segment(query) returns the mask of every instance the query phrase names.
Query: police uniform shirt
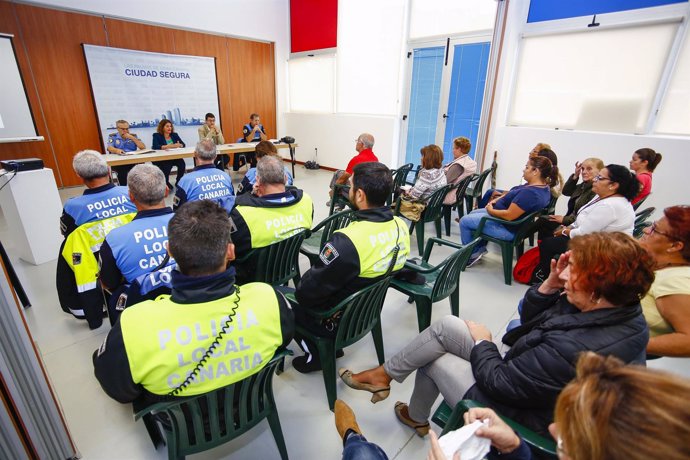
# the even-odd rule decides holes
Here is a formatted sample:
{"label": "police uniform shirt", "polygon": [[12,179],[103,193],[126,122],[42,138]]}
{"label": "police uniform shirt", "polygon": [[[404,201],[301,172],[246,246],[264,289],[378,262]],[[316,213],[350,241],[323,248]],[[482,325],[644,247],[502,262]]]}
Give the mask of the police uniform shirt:
{"label": "police uniform shirt", "polygon": [[[256,181],[257,172],[255,167],[249,169],[245,175],[242,181],[238,187],[237,194],[238,195],[251,192]],[[287,167],[284,167],[285,172],[286,176],[285,186],[292,186],[294,182],[293,176]]]}
{"label": "police uniform shirt", "polygon": [[136,213],[136,208],[130,200],[127,187],[110,184],[106,184],[102,186],[85,190],[83,195],[71,198],[65,204],[60,221],[61,231],[64,236],[68,235],[78,227],[85,223],[94,221],[101,220],[123,214],[132,213]]}
{"label": "police uniform shirt", "polygon": [[229,175],[224,171],[220,171],[212,164],[198,166],[190,173],[186,174],[179,180],[178,185],[174,199],[173,209],[175,210],[188,201],[207,200],[214,201],[224,208],[229,213],[233,208],[235,201],[234,189]]}
{"label": "police uniform shirt", "polygon": [[[248,142],[246,140],[247,136],[251,133],[254,128],[252,127],[250,123],[247,124],[243,126],[243,142]],[[261,140],[261,137],[258,131],[254,133],[254,135],[253,139],[250,139],[249,142],[257,141]],[[263,125],[259,124],[259,129],[264,135],[266,134]]]}
{"label": "police uniform shirt", "polygon": [[[395,245],[400,247],[393,271],[401,270],[409,253],[410,244],[409,231],[402,220],[394,216],[388,207],[356,211],[356,220],[344,229],[334,232],[331,238],[325,245],[320,254],[319,260],[303,275],[295,293],[299,306],[314,310],[325,310],[331,308],[350,295],[379,280],[389,268]],[[359,222],[369,225],[361,225],[357,228]]]}
{"label": "police uniform shirt", "polygon": [[[100,253],[101,265],[100,278],[103,285],[108,288],[112,289],[122,284],[122,277],[129,285],[139,276],[152,271],[163,262],[167,253],[167,243],[168,239],[167,225],[174,212],[170,207],[140,211],[131,222],[110,232],[102,244]],[[175,260],[170,259],[168,264],[172,264]]]}
{"label": "police uniform shirt", "polygon": [[[147,325],[154,337],[165,349],[160,353],[150,353],[150,360],[162,360],[163,355],[174,358],[159,364],[167,369],[174,369],[180,366],[178,351],[184,354],[182,363],[191,367],[193,361],[198,362],[201,353],[192,350],[207,350],[222,327],[222,317],[204,315],[207,310],[204,305],[232,295],[237,291],[234,282],[234,270],[231,268],[222,273],[203,277],[188,277],[174,270],[172,282],[173,290],[169,300],[161,308],[171,307],[164,314],[175,315],[176,305],[191,304],[198,312],[198,325],[180,322],[179,335],[172,330],[168,341],[166,331],[157,331],[154,324]],[[276,349],[286,347],[292,339],[294,332],[294,319],[292,309],[283,296],[272,288],[262,283],[251,283],[261,289],[247,289],[242,285],[239,295],[239,315],[235,317],[237,327],[222,338],[217,352],[228,365],[227,369],[232,371],[232,361],[238,351],[252,345],[256,340],[268,335],[279,337],[279,345]],[[137,363],[128,354],[136,355],[136,342],[125,343],[121,322],[119,320],[109,332],[103,344],[92,354],[95,374],[105,392],[112,398],[122,403],[138,400],[145,405],[161,400],[164,396],[147,391],[142,383],[133,379],[132,366],[137,374]],[[247,310],[258,304],[271,304],[260,300],[260,296],[274,296],[279,310],[280,331],[266,330],[267,325],[257,324],[249,326]],[[231,374],[220,376],[216,364],[215,368],[204,366],[202,374],[207,385],[217,389],[234,381]],[[169,388],[181,384],[182,376],[178,380],[174,375],[170,382],[165,382]],[[140,306],[136,305],[125,310],[124,315],[135,314]],[[199,347],[186,346],[187,339],[198,341]],[[192,331],[187,338],[186,330]],[[239,337],[245,337],[241,343]],[[213,372],[214,379],[209,379]],[[145,364],[151,368],[151,363]],[[185,390],[180,395],[185,396]]]}
{"label": "police uniform shirt", "polygon": [[[119,132],[109,134],[108,139],[108,147],[113,147],[119,149],[121,149],[125,152],[130,152],[139,149],[135,142],[131,139],[123,139]],[[132,134],[132,135],[138,139],[137,134]]]}
{"label": "police uniform shirt", "polygon": [[231,237],[239,258],[253,248],[264,247],[281,240],[295,229],[300,228],[311,229],[313,217],[313,203],[311,197],[299,189],[291,189],[283,193],[267,195],[258,197],[248,193],[237,197],[234,207],[230,214],[232,229]]}

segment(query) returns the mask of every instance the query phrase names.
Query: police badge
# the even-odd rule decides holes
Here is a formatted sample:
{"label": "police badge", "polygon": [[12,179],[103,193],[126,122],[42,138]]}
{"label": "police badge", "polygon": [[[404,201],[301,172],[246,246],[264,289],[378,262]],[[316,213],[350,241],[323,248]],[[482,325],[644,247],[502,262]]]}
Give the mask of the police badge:
{"label": "police badge", "polygon": [[82,254],[80,253],[73,253],[72,256],[72,265],[79,265],[81,262],[82,258]]}

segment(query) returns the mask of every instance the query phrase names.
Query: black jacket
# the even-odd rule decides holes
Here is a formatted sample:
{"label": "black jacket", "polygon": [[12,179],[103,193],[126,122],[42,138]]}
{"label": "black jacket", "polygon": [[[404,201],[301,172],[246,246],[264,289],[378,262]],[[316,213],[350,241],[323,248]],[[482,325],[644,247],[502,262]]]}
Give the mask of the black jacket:
{"label": "black jacket", "polygon": [[644,364],[649,333],[640,305],[613,308],[582,312],[569,303],[564,295],[541,295],[536,286],[529,289],[525,295],[521,317],[522,325],[508,332],[503,338],[504,344],[513,345],[503,359],[494,343],[486,341],[474,347],[471,353],[471,362],[476,384],[466,393],[465,398],[477,400],[495,408],[498,412],[511,418],[542,434],[547,435],[547,427],[552,420],[556,400],[561,390],[575,375],[575,364],[580,353],[586,351],[615,356],[627,363],[633,362]]}

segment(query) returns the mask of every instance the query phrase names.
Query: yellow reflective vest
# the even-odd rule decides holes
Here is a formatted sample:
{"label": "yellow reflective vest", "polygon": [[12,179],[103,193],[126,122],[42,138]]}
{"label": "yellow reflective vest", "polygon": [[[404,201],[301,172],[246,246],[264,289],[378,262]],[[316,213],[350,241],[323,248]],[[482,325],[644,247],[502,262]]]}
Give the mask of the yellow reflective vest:
{"label": "yellow reflective vest", "polygon": [[251,240],[251,248],[258,248],[265,247],[282,240],[288,238],[303,229],[310,229],[312,225],[313,203],[311,197],[304,193],[301,199],[292,205],[276,207],[261,207],[237,205],[235,209],[243,218],[250,232]]}

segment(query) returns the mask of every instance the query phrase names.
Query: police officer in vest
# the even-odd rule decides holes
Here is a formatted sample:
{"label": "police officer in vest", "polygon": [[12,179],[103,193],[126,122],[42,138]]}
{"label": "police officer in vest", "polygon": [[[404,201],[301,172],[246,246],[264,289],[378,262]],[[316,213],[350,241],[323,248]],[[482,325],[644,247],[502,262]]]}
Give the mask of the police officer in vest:
{"label": "police officer in vest", "polygon": [[[129,132],[129,123],[125,120],[118,120],[116,123],[117,132],[109,135],[108,140],[107,151],[114,154],[121,154],[145,148],[145,144],[138,139],[137,135]],[[119,184],[123,186],[127,185],[127,177],[129,172],[133,167],[133,165],[119,165],[112,168],[117,174]]]}
{"label": "police officer in vest", "polygon": [[153,164],[137,164],[129,174],[129,197],[139,211],[131,222],[110,232],[101,247],[100,255],[101,263],[100,279],[104,288],[113,294],[113,299],[139,276],[156,270],[161,265],[173,264],[174,260],[166,260],[168,239],[167,225],[173,214],[172,208],[166,207],[164,200],[168,193],[163,172]]}
{"label": "police officer in vest", "polygon": [[[317,334],[324,336],[335,335],[337,331],[337,317],[322,321],[310,315],[310,311],[328,310],[350,295],[382,279],[392,264],[392,272],[402,269],[409,253],[410,241],[408,228],[402,219],[393,216],[391,209],[384,204],[392,192],[392,179],[389,168],[378,162],[368,162],[356,165],[351,176],[349,198],[356,212],[356,220],[344,229],[336,231],[324,247],[316,264],[303,275],[295,293],[299,305],[295,305],[295,319],[297,323]],[[306,353],[292,360],[293,367],[303,374],[322,369],[315,345],[304,337],[296,334],[295,340]]]}
{"label": "police officer in vest", "polygon": [[[238,141],[243,142],[257,142],[268,139],[264,127],[260,123],[260,116],[256,113],[251,113],[249,123],[245,124],[242,131],[242,138]],[[245,157],[252,167],[256,167],[256,157],[253,151],[245,153]],[[233,163],[233,170],[238,172],[240,165],[240,156],[235,153]]]}
{"label": "police officer in vest", "polygon": [[[243,257],[251,249],[262,248],[289,237],[298,229],[311,229],[313,214],[313,203],[311,197],[301,190],[293,188],[286,190],[284,166],[280,158],[265,156],[257,163],[256,194],[245,194],[237,197],[234,208],[230,214],[233,227],[232,237],[239,257]],[[251,280],[252,266],[244,266],[238,267],[238,280],[240,284]]]}
{"label": "police officer in vest", "polygon": [[[95,374],[105,392],[114,399],[122,403],[137,401],[143,405],[158,401],[166,397],[199,395],[238,381],[257,372],[267,364],[279,348],[284,348],[292,339],[294,328],[293,312],[284,297],[268,284],[257,283],[235,286],[234,269],[225,267],[235,256],[227,213],[216,204],[208,201],[196,201],[183,206],[169,222],[169,251],[178,263],[179,271],[173,271],[172,294],[138,304],[125,310],[100,347],[93,355]],[[191,371],[203,358],[204,362],[196,374]]]}
{"label": "police officer in vest", "polygon": [[75,155],[73,161],[73,169],[87,188],[81,196],[74,197],[66,201],[60,221],[61,232],[66,237],[60,248],[56,274],[56,286],[61,309],[80,319],[86,319],[91,329],[99,328],[102,323],[103,297],[97,285],[97,259],[100,246],[108,232],[131,221],[137,209],[129,198],[127,187],[116,186],[110,182],[108,165],[100,153],[92,150],[84,150]]}
{"label": "police officer in vest", "polygon": [[235,204],[235,193],[230,176],[224,171],[217,169],[214,164],[217,156],[217,150],[214,141],[210,139],[205,139],[197,143],[194,155],[196,166],[194,170],[181,178],[175,193],[173,210],[177,210],[181,206],[188,201],[205,200],[215,201],[229,213]]}

